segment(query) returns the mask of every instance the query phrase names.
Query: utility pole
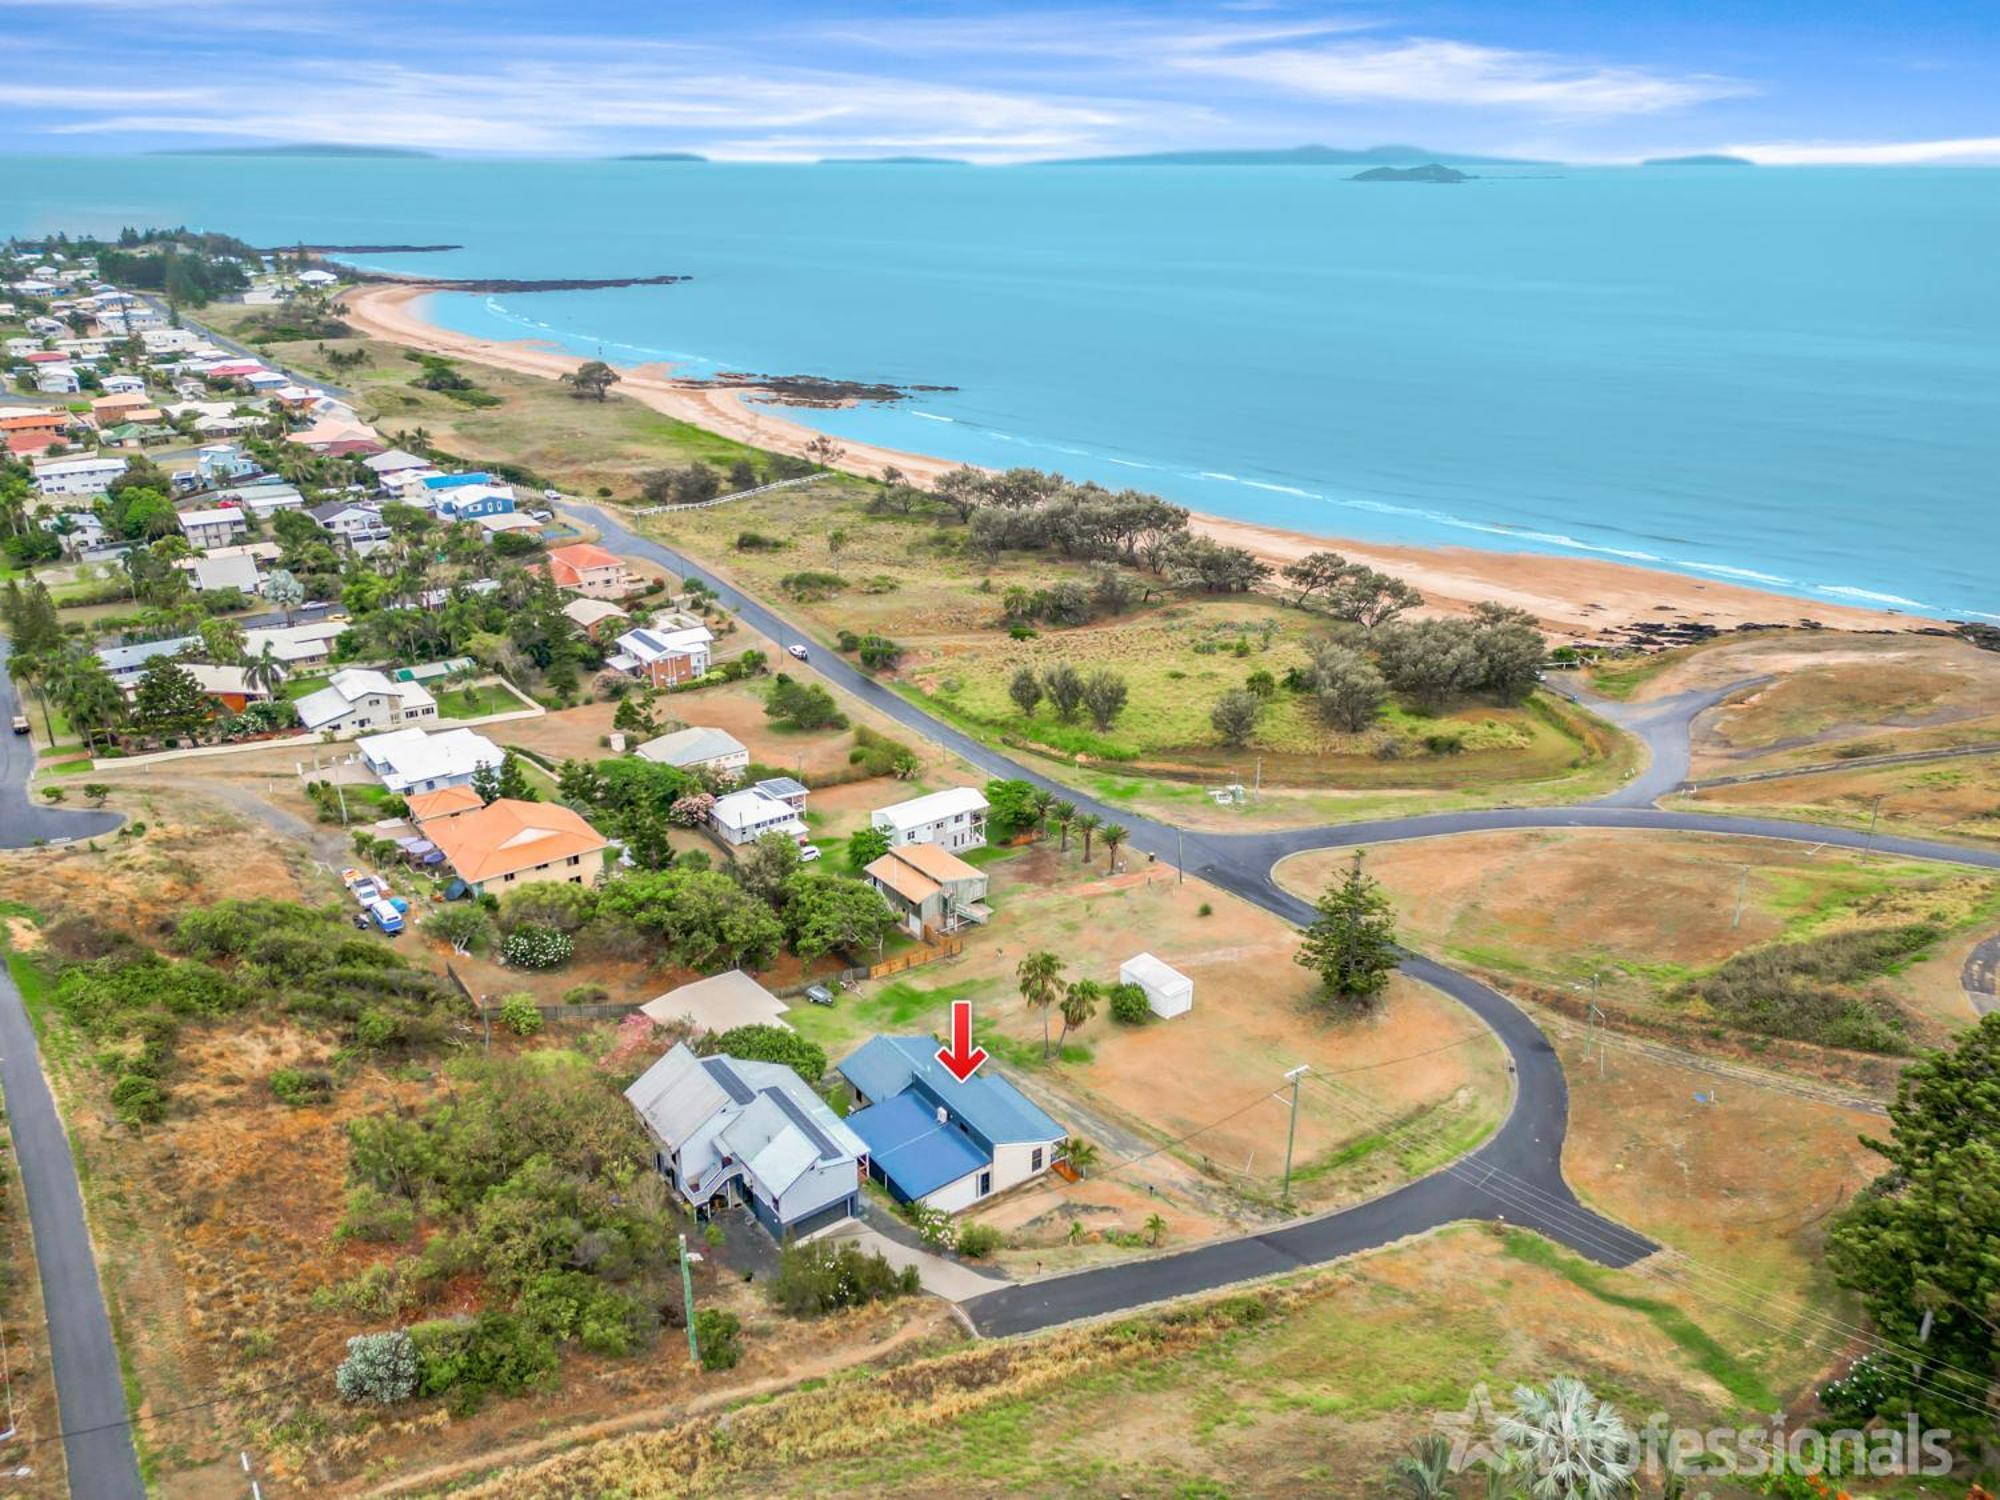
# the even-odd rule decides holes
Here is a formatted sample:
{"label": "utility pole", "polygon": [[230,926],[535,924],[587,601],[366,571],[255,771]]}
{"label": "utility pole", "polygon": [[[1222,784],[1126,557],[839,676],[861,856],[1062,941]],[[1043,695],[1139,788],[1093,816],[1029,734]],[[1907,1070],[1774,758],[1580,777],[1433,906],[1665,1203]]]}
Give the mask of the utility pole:
{"label": "utility pole", "polygon": [[1732,929],[1739,928],[1744,908],[1750,866],[1746,863],[1742,868],[1732,921]]}
{"label": "utility pole", "polygon": [[1253,781],[1253,800],[1261,800],[1261,755],[1256,760]]}
{"label": "utility pole", "polygon": [[1184,883],[1184,842],[1182,829],[1176,825],[1176,885]]}
{"label": "utility pole", "polygon": [[1595,1045],[1600,1064],[1600,1079],[1604,1079],[1607,1042],[1599,1035],[1598,1028],[1602,1018],[1601,1011],[1594,998],[1589,1007],[1588,1019],[1589,1023],[1587,1038],[1586,1053],[1587,1060],[1591,1046]]}
{"label": "utility pole", "polygon": [[1305,1065],[1301,1065],[1284,1075],[1291,1085],[1290,1112],[1281,1202],[1289,1206],[1290,1200],[1289,1186],[1292,1170],[1301,1077],[1310,1069]]}
{"label": "utility pole", "polygon": [[695,1324],[695,1310],[687,1236],[683,1233],[678,1236],[680,1266],[684,1298],[684,1311],[688,1344],[691,1363],[699,1363],[699,1352]]}
{"label": "utility pole", "polygon": [[350,820],[344,796],[344,785],[338,781],[334,782],[341,813],[343,826],[348,826]]}
{"label": "utility pole", "polygon": [[1885,794],[1877,794],[1873,799],[1868,836],[1868,847],[1863,861],[1872,860],[1875,844],[1880,810]]}

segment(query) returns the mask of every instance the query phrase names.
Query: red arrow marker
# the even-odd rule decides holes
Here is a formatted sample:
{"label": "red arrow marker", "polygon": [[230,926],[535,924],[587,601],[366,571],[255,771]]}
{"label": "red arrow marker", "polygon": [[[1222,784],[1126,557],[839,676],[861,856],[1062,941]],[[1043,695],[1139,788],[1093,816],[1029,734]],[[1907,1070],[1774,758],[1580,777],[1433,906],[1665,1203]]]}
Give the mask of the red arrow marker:
{"label": "red arrow marker", "polygon": [[952,1042],[949,1048],[939,1047],[936,1058],[961,1082],[969,1080],[987,1060],[988,1053],[971,1042],[972,1010],[970,1000],[952,1001]]}

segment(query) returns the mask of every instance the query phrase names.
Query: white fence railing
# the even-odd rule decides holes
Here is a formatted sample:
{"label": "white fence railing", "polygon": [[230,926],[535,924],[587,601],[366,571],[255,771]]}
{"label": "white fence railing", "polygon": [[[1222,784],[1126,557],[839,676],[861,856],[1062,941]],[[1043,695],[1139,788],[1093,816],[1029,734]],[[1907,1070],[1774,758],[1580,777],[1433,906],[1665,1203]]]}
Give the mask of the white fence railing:
{"label": "white fence railing", "polygon": [[776,481],[741,491],[697,502],[655,505],[636,508],[629,513],[639,516],[709,508],[764,493],[808,483],[825,476],[815,473]]}

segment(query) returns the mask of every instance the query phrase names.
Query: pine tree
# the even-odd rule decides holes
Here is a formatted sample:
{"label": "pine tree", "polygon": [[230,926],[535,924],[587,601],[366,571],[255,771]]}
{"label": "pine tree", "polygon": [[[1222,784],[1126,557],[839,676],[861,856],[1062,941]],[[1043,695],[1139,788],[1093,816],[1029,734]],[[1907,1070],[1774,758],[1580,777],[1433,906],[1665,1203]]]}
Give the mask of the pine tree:
{"label": "pine tree", "polygon": [[1346,878],[1323,893],[1315,904],[1318,915],[1305,934],[1294,961],[1320,975],[1326,999],[1366,1004],[1378,999],[1398,961],[1393,910],[1379,882],[1363,873],[1363,855],[1358,851]]}

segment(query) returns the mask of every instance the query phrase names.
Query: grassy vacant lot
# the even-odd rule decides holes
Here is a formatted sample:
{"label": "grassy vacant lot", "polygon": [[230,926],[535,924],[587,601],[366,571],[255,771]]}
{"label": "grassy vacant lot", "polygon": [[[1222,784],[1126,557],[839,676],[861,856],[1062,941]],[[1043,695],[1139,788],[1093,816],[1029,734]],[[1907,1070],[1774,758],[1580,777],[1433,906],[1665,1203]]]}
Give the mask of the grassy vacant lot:
{"label": "grassy vacant lot", "polygon": [[[755,451],[614,395],[603,403],[573,399],[558,383],[480,365],[462,367],[478,389],[500,398],[499,405],[477,406],[409,384],[420,368],[399,347],[364,338],[257,345],[267,356],[353,392],[358,414],[387,435],[422,428],[443,450],[470,461],[515,463],[571,493],[593,494],[605,486],[624,499],[636,495],[641,473],[697,460],[726,467],[740,457],[756,457]],[[263,309],[218,305],[203,310],[201,320],[226,335]],[[327,351],[362,351],[365,363],[336,371],[325,361]]]}
{"label": "grassy vacant lot", "polygon": [[[1359,1018],[1327,1013],[1310,1000],[1312,977],[1292,961],[1297,932],[1276,918],[1197,883],[1177,884],[1168,869],[1140,865],[1110,877],[1101,851],[1086,870],[1075,844],[1067,855],[1044,843],[989,864],[995,921],[970,940],[963,959],[840,996],[834,1008],[797,1007],[786,1019],[837,1059],[872,1032],[942,1033],[952,1000],[974,1001],[976,1036],[1053,1116],[1101,1148],[1103,1168],[1172,1142],[1172,1151],[1103,1177],[1156,1191],[1167,1207],[1219,1227],[1267,1221],[1280,1185],[1287,1110],[1272,1098],[1286,1070],[1306,1061],[1348,1087],[1305,1097],[1299,1119],[1294,1194],[1312,1208],[1350,1200],[1425,1172],[1485,1138],[1507,1109],[1508,1085],[1499,1046],[1462,1008],[1419,985],[1398,980],[1380,1011]],[[1119,962],[1147,948],[1195,980],[1195,1008],[1185,1016],[1129,1028],[1101,1014],[1071,1034],[1053,1061],[1042,1060],[1042,1018],[1020,998],[1013,969],[1026,952],[1040,947],[1063,956],[1067,977],[1115,981]],[[1064,1263],[1060,1244],[1074,1216],[1093,1229],[1137,1229],[1156,1204],[1103,1197],[1094,1178],[1071,1190],[1053,1186],[983,1214],[1011,1234],[1023,1268]]]}
{"label": "grassy vacant lot", "polygon": [[[828,645],[842,630],[887,636],[906,647],[895,682],[925,706],[983,738],[1045,755],[1054,773],[1083,778],[1093,763],[1139,783],[1144,806],[1173,796],[1172,782],[1252,780],[1259,760],[1266,785],[1380,794],[1415,789],[1465,804],[1507,795],[1563,798],[1609,789],[1628,767],[1620,738],[1561,701],[1545,695],[1520,708],[1474,701],[1432,717],[1396,705],[1359,735],[1330,730],[1282,688],[1271,697],[1248,747],[1225,747],[1208,719],[1215,699],[1259,671],[1275,679],[1307,662],[1309,644],[1326,629],[1324,620],[1264,595],[1198,596],[1164,593],[1077,627],[1037,626],[1030,637],[1017,640],[1002,623],[1002,599],[1009,588],[1043,589],[1066,580],[1089,582],[1091,570],[1056,556],[1009,554],[993,562],[963,553],[961,528],[924,518],[870,513],[866,486],[830,481],[709,510],[649,517],[645,524],[665,541],[718,564],[734,581],[812,623]],[[1025,717],[1007,695],[1008,682],[1023,665],[1041,672],[1059,664],[1116,671],[1129,686],[1129,706],[1107,731],[1097,731],[1086,716],[1065,723],[1047,703]],[[1151,575],[1127,574],[1142,586],[1159,587]]]}
{"label": "grassy vacant lot", "polygon": [[[1884,965],[1880,975],[1848,988],[1883,996],[1905,1020],[1910,1045],[1935,1044],[1974,1018],[1957,984],[1959,967],[1970,948],[2000,923],[2000,880],[1948,865],[1871,859],[1838,851],[1698,835],[1583,830],[1492,833],[1379,846],[1368,856],[1368,869],[1388,887],[1410,942],[1518,985],[1582,999],[1585,991],[1639,1019],[1683,1026],[1697,1037],[1728,1018],[1683,991],[1739,953],[1776,944],[1810,944],[1850,933],[1923,924],[1937,933],[1921,959]],[[1302,893],[1316,888],[1348,857],[1336,850],[1298,856],[1279,867],[1282,880]]]}
{"label": "grassy vacant lot", "polygon": [[1577,1373],[1635,1421],[1660,1408],[1689,1423],[1776,1404],[1758,1365],[1711,1335],[1693,1301],[1642,1277],[1604,1273],[1530,1235],[1465,1227],[1276,1286],[1183,1309],[899,1362],[868,1375],[809,1385],[730,1418],[726,1434],[709,1418],[589,1446],[453,1494],[551,1500],[589,1494],[762,1496],[808,1485],[824,1495],[1043,1494],[1090,1493],[1153,1497],[1381,1494],[1384,1467],[1442,1414],[1463,1411],[1477,1382],[1503,1396],[1513,1383]]}

